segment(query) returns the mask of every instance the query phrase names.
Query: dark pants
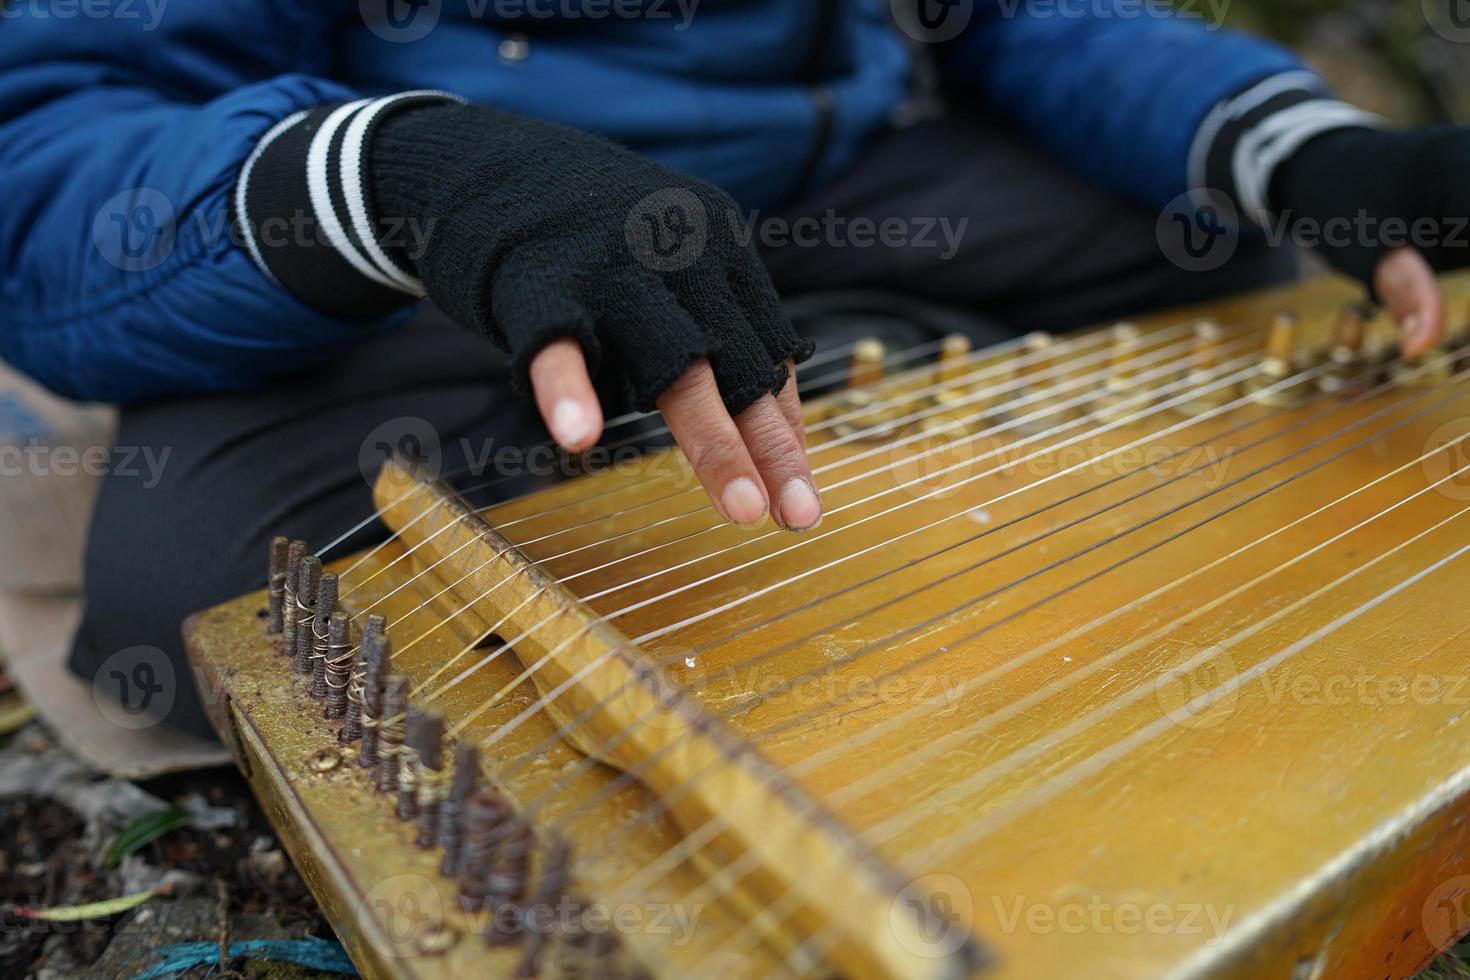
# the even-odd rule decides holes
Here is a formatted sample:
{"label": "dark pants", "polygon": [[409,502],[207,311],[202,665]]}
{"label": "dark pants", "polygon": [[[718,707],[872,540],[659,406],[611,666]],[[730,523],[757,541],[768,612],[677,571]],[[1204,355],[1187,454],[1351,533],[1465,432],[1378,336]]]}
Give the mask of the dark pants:
{"label": "dark pants", "polygon": [[[546,435],[532,408],[509,395],[504,357],[487,344],[426,309],[404,332],[349,350],[328,367],[286,375],[265,391],[153,402],[124,408],[118,438],[120,453],[147,449],[164,462],[155,481],[120,471],[108,476],[94,514],[86,562],[86,611],[69,665],[88,681],[116,667],[119,653],[141,647],[160,651],[167,722],[197,732],[209,730],[184,659],[178,626],[185,615],[264,585],[267,543],[277,533],[301,538],[321,548],[373,511],[368,480],[386,445],[405,444],[431,454],[437,444],[443,473],[452,473],[473,463],[464,452],[544,442]],[[1155,238],[1156,214],[1091,187],[999,126],[954,119],[887,134],[849,173],[790,208],[752,219],[755,238],[784,296],[839,290],[879,290],[979,313],[1014,330],[1064,329],[1281,282],[1295,275],[1294,254],[1244,244],[1226,266],[1208,274],[1185,272],[1166,260]],[[374,522],[332,550],[332,558],[372,544],[386,533]],[[531,476],[492,488],[500,496],[515,495],[535,485]],[[940,328],[919,316],[915,340]],[[821,323],[828,334],[845,328],[828,317]]]}

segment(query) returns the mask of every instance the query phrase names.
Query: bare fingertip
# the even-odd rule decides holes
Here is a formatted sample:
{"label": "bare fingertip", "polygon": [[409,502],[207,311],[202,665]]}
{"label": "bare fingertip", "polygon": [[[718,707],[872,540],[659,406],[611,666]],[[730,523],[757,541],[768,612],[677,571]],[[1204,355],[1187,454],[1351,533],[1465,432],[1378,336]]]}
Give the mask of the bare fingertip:
{"label": "bare fingertip", "polygon": [[561,398],[554,407],[550,426],[553,436],[560,445],[569,450],[578,451],[585,448],[595,434],[596,422],[592,415],[582,403],[572,398]]}
{"label": "bare fingertip", "polygon": [[814,529],[820,524],[822,516],[822,508],[819,496],[813,486],[806,479],[796,478],[789,481],[782,490],[778,502],[779,519],[785,528],[794,531],[806,531]]}
{"label": "bare fingertip", "polygon": [[744,528],[752,528],[761,524],[767,514],[767,503],[764,495],[756,484],[747,477],[738,477],[727,484],[721,495],[721,504],[727,518],[734,523]]}

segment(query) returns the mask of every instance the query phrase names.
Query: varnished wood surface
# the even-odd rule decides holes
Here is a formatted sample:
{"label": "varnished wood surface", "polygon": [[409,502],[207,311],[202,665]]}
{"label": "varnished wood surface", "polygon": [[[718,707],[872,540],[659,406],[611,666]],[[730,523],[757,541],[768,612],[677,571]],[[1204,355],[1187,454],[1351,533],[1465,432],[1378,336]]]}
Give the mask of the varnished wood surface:
{"label": "varnished wood surface", "polygon": [[[1459,926],[1470,740],[1463,738],[1470,611],[1463,599],[1470,556],[1470,480],[1435,483],[1470,460],[1450,443],[1470,433],[1470,386],[1464,379],[1368,396],[1330,394],[1290,410],[1250,404],[1209,419],[1163,410],[1115,427],[1095,418],[1015,447],[1041,429],[991,433],[965,444],[925,438],[900,449],[860,442],[824,450],[823,405],[811,405],[814,457],[829,516],[805,537],[720,527],[676,457],[653,458],[645,479],[625,467],[496,508],[485,516],[541,570],[634,640],[682,686],[926,897],[933,895],[996,956],[986,976],[1408,976]],[[667,975],[773,975],[791,950],[778,931],[748,944],[739,922],[751,913],[736,891],[702,917],[693,942],[650,950],[650,966]],[[598,853],[606,814],[574,825],[580,856],[619,868],[599,878],[604,901],[639,901],[616,886],[680,837],[669,821],[638,821],[653,796],[632,787],[619,793],[623,831],[610,853]],[[1257,352],[1266,321],[1284,305],[1298,309],[1310,334],[1325,333],[1348,291],[1324,284],[1210,308],[1226,329],[1227,357]],[[502,657],[435,699],[453,725],[517,676]],[[400,663],[420,681],[472,639],[440,630]],[[274,755],[293,692],[258,693],[248,713]],[[656,881],[660,901],[710,895],[705,868],[695,861]],[[473,734],[493,732],[531,702],[530,686],[474,721]],[[495,749],[511,761],[553,730],[540,714]],[[564,745],[519,774],[581,771]],[[609,781],[611,770],[598,766],[577,777],[567,803]],[[793,934],[820,952],[831,932],[797,915]],[[422,633],[417,623],[393,623],[398,643]],[[1155,332],[1187,318],[1173,314],[1144,324]],[[1170,333],[1150,333],[1144,349],[1163,350]],[[898,379],[894,391],[928,382],[916,375]],[[1081,357],[1058,377],[1083,378]]]}

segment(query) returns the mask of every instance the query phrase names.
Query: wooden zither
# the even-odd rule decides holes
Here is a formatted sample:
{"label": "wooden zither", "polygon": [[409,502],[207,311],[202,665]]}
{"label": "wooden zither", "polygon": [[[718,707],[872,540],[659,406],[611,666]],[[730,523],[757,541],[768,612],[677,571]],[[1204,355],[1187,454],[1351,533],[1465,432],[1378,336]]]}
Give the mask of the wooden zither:
{"label": "wooden zither", "polygon": [[806,400],[810,454],[827,510],[821,527],[802,535],[723,524],[676,449],[629,455],[528,496],[480,509],[470,501],[505,474],[435,474],[421,461],[391,458],[374,485],[386,542],[360,555],[336,555],[337,543],[276,541],[262,562],[267,588],[191,618],[186,634],[217,724],[361,971],[373,977],[1281,977],[1408,977],[1470,927],[1470,673],[1470,333],[1466,283],[1451,280],[1451,335],[1440,350],[1406,359],[1387,320],[1333,281],[1065,336],[1034,335],[976,351],[960,336],[899,352],[867,339],[819,356],[802,381],[830,393]]}

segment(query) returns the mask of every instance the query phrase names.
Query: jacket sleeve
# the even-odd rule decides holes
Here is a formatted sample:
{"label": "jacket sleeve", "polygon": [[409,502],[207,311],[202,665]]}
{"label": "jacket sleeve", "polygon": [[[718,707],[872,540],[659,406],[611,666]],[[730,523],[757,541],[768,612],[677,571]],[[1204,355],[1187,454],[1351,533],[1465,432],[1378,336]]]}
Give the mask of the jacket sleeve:
{"label": "jacket sleeve", "polygon": [[110,18],[64,18],[21,4],[0,21],[0,171],[6,175],[7,197],[0,211],[0,356],[56,391],[76,398],[115,401],[258,385],[271,374],[296,368],[388,324],[323,315],[292,297],[253,262],[231,223],[231,199],[239,173],[262,135],[293,114],[354,94],[319,77],[330,62],[336,2],[177,0],[165,4],[140,3],[113,6]]}
{"label": "jacket sleeve", "polygon": [[1367,115],[1332,99],[1323,83],[1286,48],[1219,27],[1210,20],[1215,5],[1205,0],[1181,4],[1177,11],[1163,3],[1132,0],[1060,0],[1035,11],[1014,0],[977,0],[965,30],[939,47],[940,72],[953,94],[982,93],[992,108],[1011,117],[1024,132],[1093,181],[1159,208],[1190,192],[1217,191],[1249,213],[1254,207],[1246,192],[1266,181],[1278,157],[1324,129],[1360,121]]}

